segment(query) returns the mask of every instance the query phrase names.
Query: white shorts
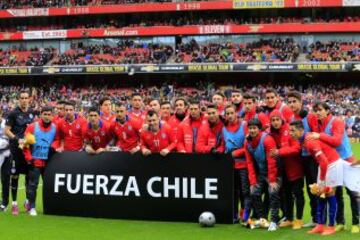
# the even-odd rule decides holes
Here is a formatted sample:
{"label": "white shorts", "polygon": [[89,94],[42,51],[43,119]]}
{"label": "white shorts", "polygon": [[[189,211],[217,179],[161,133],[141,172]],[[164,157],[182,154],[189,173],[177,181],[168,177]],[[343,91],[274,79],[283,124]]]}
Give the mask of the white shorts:
{"label": "white shorts", "polygon": [[[337,160],[329,165],[328,164],[327,171],[325,181],[325,185],[330,187],[343,186],[344,184],[343,177],[344,173],[343,168],[343,164],[344,160],[340,159]],[[320,168],[319,166],[318,177],[318,184],[320,181]]]}
{"label": "white shorts", "polygon": [[344,186],[345,186],[352,191],[359,192],[360,192],[360,165],[355,166],[351,166],[351,165],[349,162],[343,161],[344,179]]}

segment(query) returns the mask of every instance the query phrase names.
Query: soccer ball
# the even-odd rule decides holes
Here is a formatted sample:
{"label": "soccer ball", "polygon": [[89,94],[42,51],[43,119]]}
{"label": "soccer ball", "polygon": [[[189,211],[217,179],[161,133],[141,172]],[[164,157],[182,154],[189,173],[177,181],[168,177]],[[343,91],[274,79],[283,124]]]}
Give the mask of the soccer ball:
{"label": "soccer ball", "polygon": [[201,227],[213,227],[215,224],[216,220],[214,214],[210,212],[203,212],[199,217],[199,223]]}

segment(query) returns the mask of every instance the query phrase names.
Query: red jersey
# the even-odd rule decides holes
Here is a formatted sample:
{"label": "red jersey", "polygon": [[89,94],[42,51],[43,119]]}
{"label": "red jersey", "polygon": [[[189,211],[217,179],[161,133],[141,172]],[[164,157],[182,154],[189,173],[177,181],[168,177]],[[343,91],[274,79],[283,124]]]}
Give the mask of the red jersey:
{"label": "red jersey", "polygon": [[117,140],[116,145],[123,150],[121,151],[128,152],[136,147],[140,145],[140,135],[139,131],[140,131],[142,125],[141,122],[133,119],[131,119],[127,116],[125,121],[123,124],[119,122],[121,121],[115,120],[111,125],[111,131],[116,138]]}
{"label": "red jersey", "polygon": [[[312,132],[319,132],[318,120],[316,115],[312,113],[309,112],[307,115],[308,124]],[[299,115],[294,113],[293,121],[294,120],[302,120],[303,118]]]}
{"label": "red jersey", "polygon": [[[45,167],[46,165],[46,160],[40,159],[35,159],[32,157],[32,153],[30,148],[28,147],[24,147],[23,151],[24,155],[26,161],[34,161],[33,164],[36,167]],[[39,123],[39,127],[42,132],[47,132],[51,130],[53,126],[55,127],[57,126],[53,123],[52,123],[46,128],[45,128],[42,120],[41,119],[37,121]],[[24,134],[25,137],[28,133],[35,134],[35,122],[34,122],[27,126],[27,127]],[[54,142],[50,145],[53,147]],[[56,134],[58,134],[58,131],[56,131]]]}
{"label": "red jersey", "polygon": [[288,180],[294,181],[304,176],[304,171],[301,157],[300,153],[301,151],[301,147],[299,141],[293,140],[289,134],[289,124],[285,124],[278,130],[271,129],[270,135],[274,138],[276,143],[280,156],[284,165],[286,175]]}
{"label": "red jersey", "polygon": [[84,135],[84,139],[85,143],[91,145],[94,150],[96,150],[100,148],[106,148],[106,147],[112,139],[112,136],[109,125],[101,121],[100,121],[98,130],[94,130],[90,122],[87,126],[87,127],[86,131]]}
{"label": "red jersey", "polygon": [[177,133],[178,129],[179,126],[182,121],[183,120],[178,119],[175,114],[171,116],[168,122],[169,126],[171,126],[172,130],[173,128],[174,136],[177,137]]}
{"label": "red jersey", "polygon": [[200,127],[198,131],[198,135],[196,147],[195,148],[196,152],[201,153],[210,153],[211,149],[215,148],[219,153],[223,153],[225,149],[224,144],[224,140],[222,132],[223,125],[222,121],[219,120],[217,124],[215,126],[211,126],[208,122]]}
{"label": "red jersey", "polygon": [[[333,121],[332,126],[330,130],[332,134],[333,135],[329,135],[325,133],[325,131],[326,127],[332,118],[333,117],[330,113],[319,125],[320,134],[320,138],[319,139],[324,142],[335,148],[341,145],[342,143],[344,134],[348,134],[345,131],[345,122],[339,118],[335,117]],[[343,159],[349,162],[353,162],[355,159],[354,155],[345,159]]]}
{"label": "red jersey", "polygon": [[164,118],[166,117],[161,117],[162,124],[163,123],[169,124],[169,122],[171,118],[171,116],[168,117]]}
{"label": "red jersey", "polygon": [[101,121],[102,121],[107,124],[110,125],[115,121],[116,117],[116,115],[110,114],[107,115],[103,113],[101,113],[100,116]]}
{"label": "red jersey", "polygon": [[330,114],[319,124],[320,136],[320,140],[325,142],[334,147],[337,147],[341,145],[342,141],[343,135],[345,132],[345,122],[338,118],[335,118],[332,124],[331,130],[332,134],[332,136],[329,135],[325,133],[325,129],[329,122],[333,116]]}
{"label": "red jersey", "polygon": [[225,105],[219,105],[217,108],[217,110],[220,116],[225,116]]}
{"label": "red jersey", "polygon": [[265,113],[267,116],[271,116],[270,115],[273,110],[279,110],[281,112],[282,116],[282,117],[286,122],[287,123],[291,123],[292,119],[293,121],[293,116],[294,116],[293,112],[286,104],[281,102],[282,101],[278,101],[274,108],[272,109],[268,109]]}
{"label": "red jersey", "polygon": [[254,118],[258,118],[262,125],[262,130],[265,130],[270,127],[270,123],[269,118],[268,116],[261,112],[260,113],[256,113],[256,107],[255,107],[249,112],[245,112],[244,120],[247,122]]}
{"label": "red jersey", "polygon": [[[269,135],[267,135],[264,140],[264,145],[265,155],[267,170],[268,179],[269,183],[276,183],[277,181],[278,172],[277,163],[276,159],[270,156],[270,154],[271,150],[276,149],[276,144],[274,139]],[[249,140],[251,141],[246,140],[245,145],[245,155],[249,173],[249,181],[251,186],[252,186],[257,184],[257,174],[255,169],[254,162],[255,161],[252,155],[249,151],[247,147],[248,143],[249,144],[255,149],[259,145],[262,134],[260,133],[256,138]]]}
{"label": "red jersey", "polygon": [[80,151],[83,147],[83,137],[87,127],[87,123],[86,119],[83,118],[77,115],[76,114],[74,121],[71,123],[67,121],[69,120],[63,119],[58,123],[59,135],[59,140],[64,142],[64,151]]}
{"label": "red jersey", "polygon": [[301,142],[303,146],[319,164],[320,170],[320,180],[325,180],[328,165],[340,159],[340,157],[335,148],[323,141],[319,140],[306,140],[306,137],[311,133],[307,133],[309,134],[304,135],[300,141]]}
{"label": "red jersey", "polygon": [[133,119],[137,121],[141,122],[142,125],[145,121],[146,117],[146,112],[140,110],[138,111],[130,110],[129,112],[128,110],[128,115],[130,119]]}
{"label": "red jersey", "polygon": [[63,119],[65,118],[63,117],[58,116],[60,115],[55,115],[52,121],[54,124],[58,125],[59,122]]}
{"label": "red jersey", "polygon": [[171,151],[175,149],[177,144],[176,139],[172,130],[170,126],[166,124],[161,124],[159,131],[156,133],[146,130],[142,130],[140,134],[141,148],[142,149],[146,148],[150,150],[152,152],[159,152],[164,149],[169,149],[167,150]]}
{"label": "red jersey", "polygon": [[177,135],[177,151],[179,152],[194,153],[195,151],[195,146],[197,142],[197,138],[199,129],[201,125],[206,124],[207,121],[205,117],[203,116],[196,120],[192,120],[189,116],[185,118],[183,122],[181,122],[178,128]]}

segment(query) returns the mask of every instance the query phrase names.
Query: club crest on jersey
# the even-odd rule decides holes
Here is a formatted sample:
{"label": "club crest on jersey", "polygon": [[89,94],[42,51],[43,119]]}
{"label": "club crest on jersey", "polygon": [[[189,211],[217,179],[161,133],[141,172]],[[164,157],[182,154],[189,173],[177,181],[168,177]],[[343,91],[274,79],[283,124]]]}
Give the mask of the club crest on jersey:
{"label": "club crest on jersey", "polygon": [[33,114],[29,114],[29,116],[32,120],[34,118]]}
{"label": "club crest on jersey", "polygon": [[166,138],[166,134],[164,133],[162,133],[161,136],[164,140]]}
{"label": "club crest on jersey", "polygon": [[78,123],[76,126],[77,129],[80,129],[80,125]]}
{"label": "club crest on jersey", "polygon": [[132,130],[132,126],[129,125],[128,128],[129,132],[130,131]]}
{"label": "club crest on jersey", "polygon": [[102,135],[100,136],[105,136],[105,132],[103,131],[102,130],[100,134]]}

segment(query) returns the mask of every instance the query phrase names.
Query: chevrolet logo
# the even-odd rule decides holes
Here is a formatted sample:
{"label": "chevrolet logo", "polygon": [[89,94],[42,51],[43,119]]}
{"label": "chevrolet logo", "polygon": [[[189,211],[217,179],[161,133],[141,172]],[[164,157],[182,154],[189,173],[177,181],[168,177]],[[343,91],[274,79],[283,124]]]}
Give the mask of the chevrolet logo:
{"label": "chevrolet logo", "polygon": [[43,72],[45,72],[46,74],[46,72],[50,74],[53,74],[61,71],[60,70],[59,68],[50,67],[48,68],[44,68]]}
{"label": "chevrolet logo", "polygon": [[254,65],[250,65],[246,68],[249,70],[257,71],[264,70],[268,67],[266,65],[256,64]]}
{"label": "chevrolet logo", "polygon": [[158,71],[159,69],[159,67],[151,65],[147,66],[141,68],[142,71],[151,72]]}

